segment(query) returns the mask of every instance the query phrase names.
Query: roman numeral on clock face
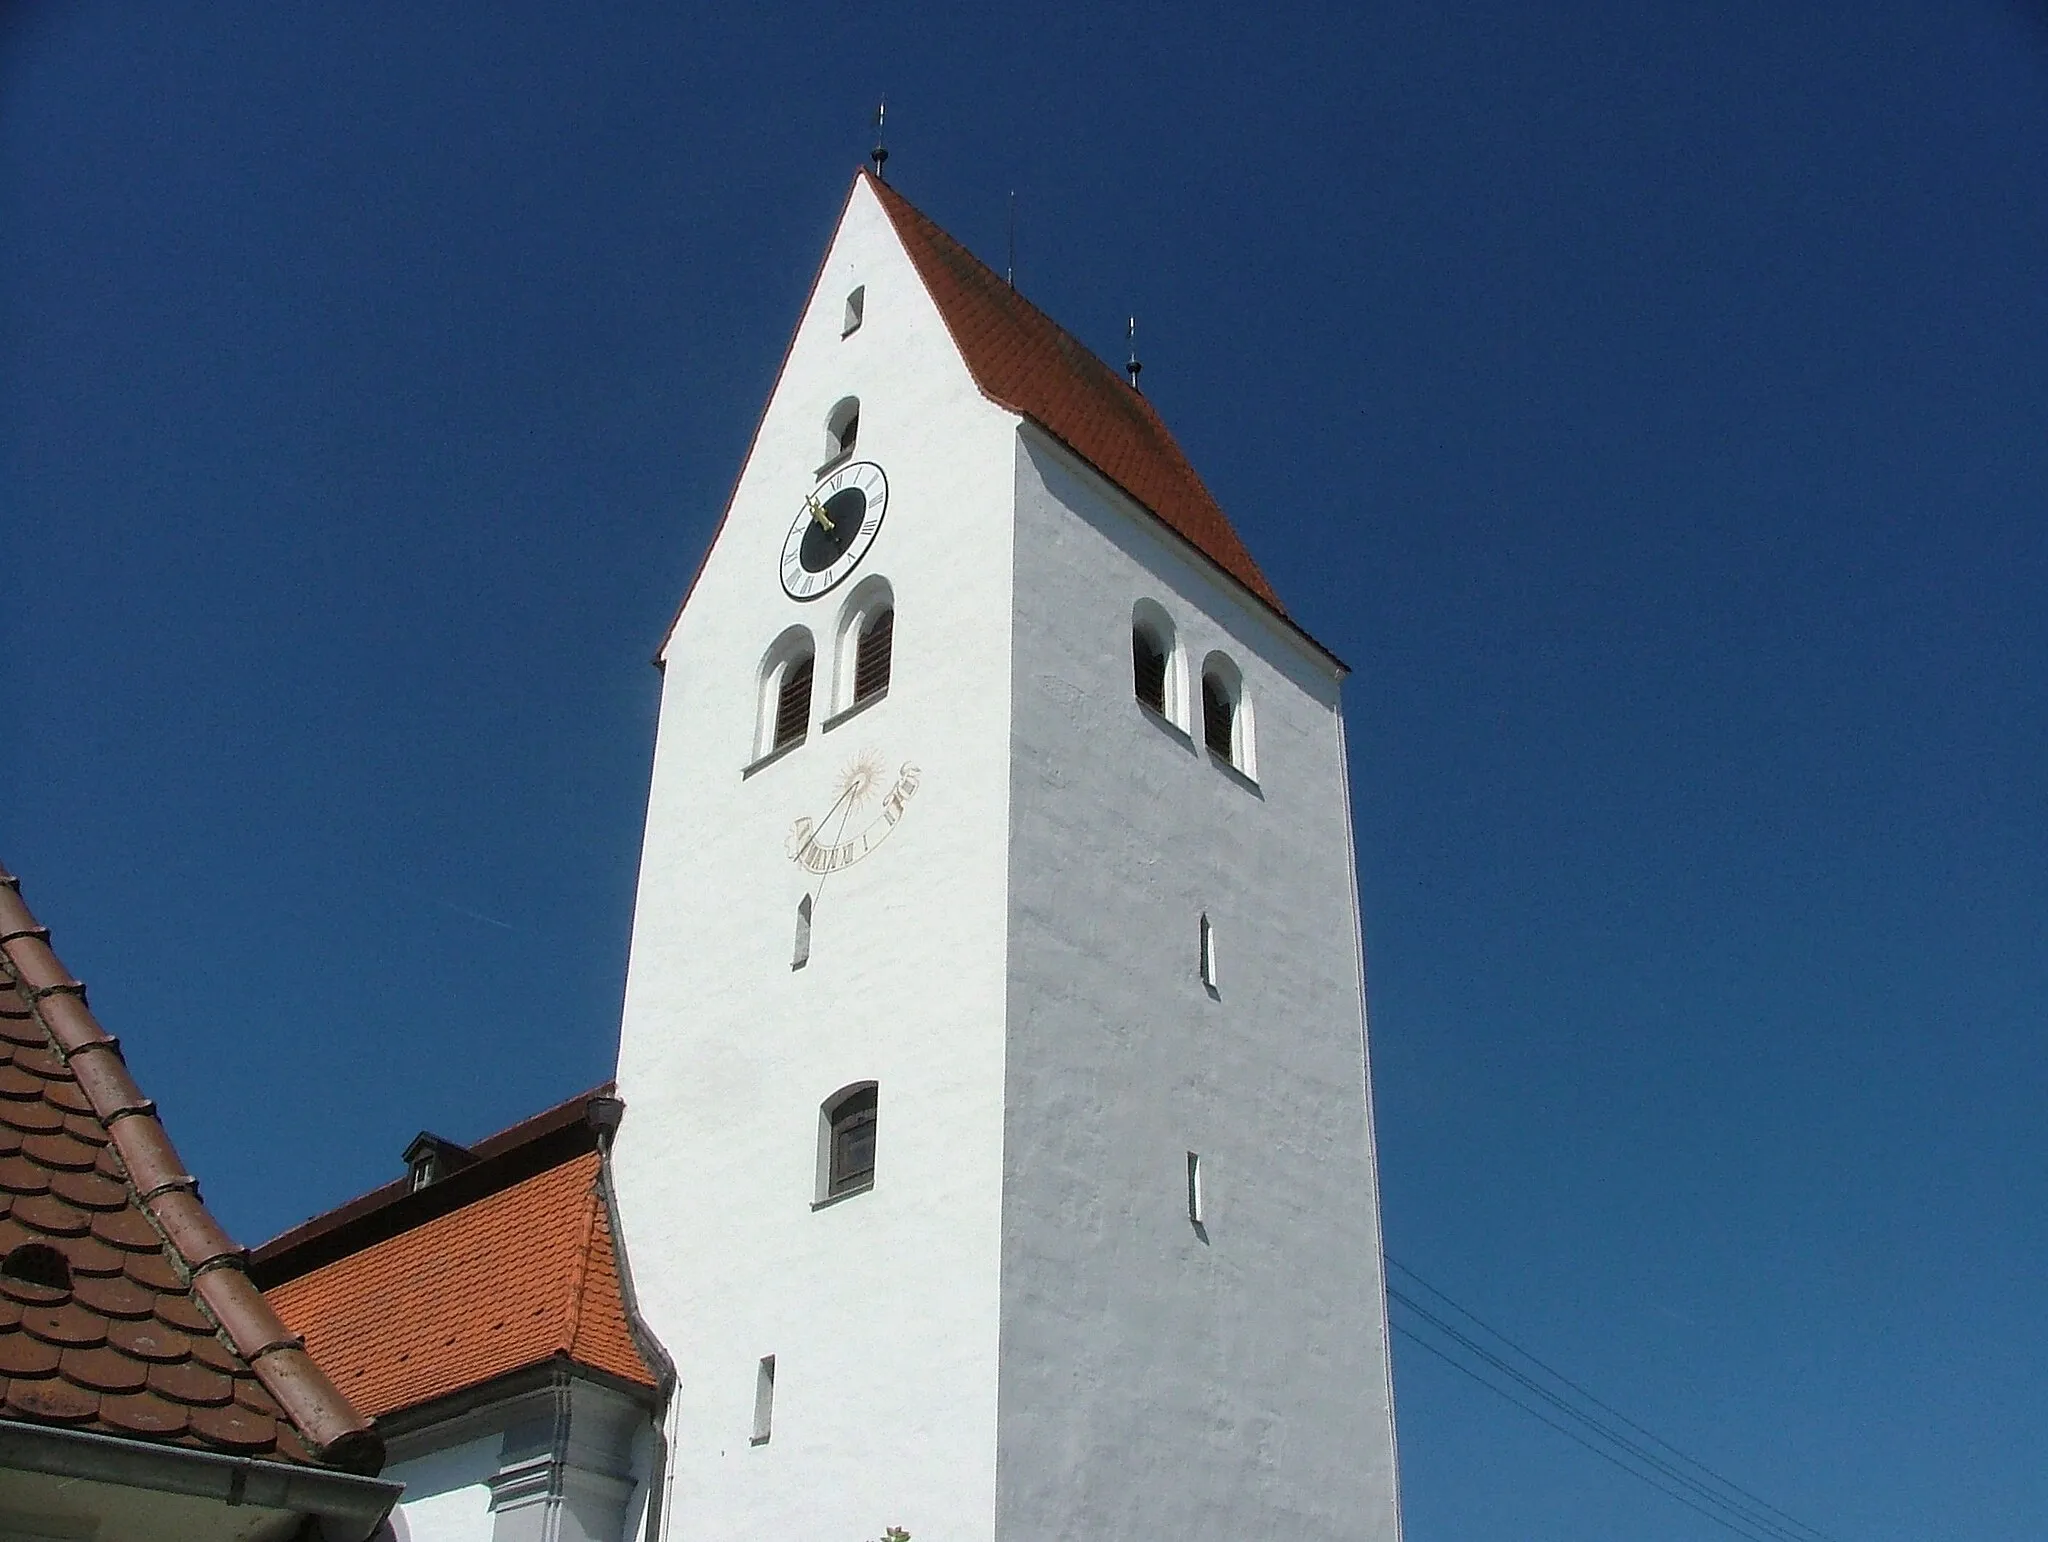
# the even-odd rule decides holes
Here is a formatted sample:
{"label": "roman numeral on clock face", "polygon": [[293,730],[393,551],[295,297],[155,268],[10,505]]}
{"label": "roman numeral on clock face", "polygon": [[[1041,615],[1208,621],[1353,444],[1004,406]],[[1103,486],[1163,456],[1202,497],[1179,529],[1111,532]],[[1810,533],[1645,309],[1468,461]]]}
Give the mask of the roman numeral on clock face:
{"label": "roman numeral on clock face", "polygon": [[779,579],[784,590],[792,599],[807,600],[831,591],[856,569],[877,537],[884,518],[888,494],[887,478],[881,468],[870,461],[841,467],[807,494],[784,539],[779,558]]}

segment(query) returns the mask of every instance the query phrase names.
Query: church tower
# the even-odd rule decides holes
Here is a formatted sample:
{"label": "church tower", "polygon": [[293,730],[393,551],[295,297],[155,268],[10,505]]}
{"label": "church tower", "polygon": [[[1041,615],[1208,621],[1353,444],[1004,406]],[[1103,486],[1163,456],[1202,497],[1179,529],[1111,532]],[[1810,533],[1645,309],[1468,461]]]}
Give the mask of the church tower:
{"label": "church tower", "polygon": [[1192,1542],[1253,1537],[1394,1542],[1400,1530],[1339,662],[1292,621],[1146,399],[887,186],[857,175],[724,516],[669,635],[617,1077],[627,1110],[614,1153],[619,1208],[640,1309],[677,1364],[665,1534],[679,1542],[864,1542],[899,1524],[919,1542]]}

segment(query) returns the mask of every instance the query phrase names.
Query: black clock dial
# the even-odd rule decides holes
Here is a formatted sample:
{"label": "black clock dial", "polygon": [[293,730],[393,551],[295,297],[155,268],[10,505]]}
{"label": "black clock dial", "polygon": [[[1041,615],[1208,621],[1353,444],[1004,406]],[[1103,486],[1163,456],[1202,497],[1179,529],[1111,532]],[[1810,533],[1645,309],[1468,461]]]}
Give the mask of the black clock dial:
{"label": "black clock dial", "polygon": [[814,514],[800,544],[799,559],[805,572],[818,573],[830,567],[847,552],[861,532],[867,508],[867,495],[857,486],[848,486],[837,491],[819,505],[822,518]]}
{"label": "black clock dial", "polygon": [[837,467],[805,497],[784,538],[778,560],[782,588],[793,600],[811,601],[831,591],[854,571],[874,542],[882,524],[890,494],[882,468],[871,462],[857,462]]}

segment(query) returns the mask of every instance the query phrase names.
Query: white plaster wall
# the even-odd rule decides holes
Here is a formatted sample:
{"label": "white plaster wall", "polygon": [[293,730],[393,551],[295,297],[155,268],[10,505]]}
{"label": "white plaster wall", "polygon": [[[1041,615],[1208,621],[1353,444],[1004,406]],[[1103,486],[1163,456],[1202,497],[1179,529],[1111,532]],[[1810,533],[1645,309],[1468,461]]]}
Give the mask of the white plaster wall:
{"label": "white plaster wall", "polygon": [[406,1485],[397,1509],[403,1524],[393,1527],[402,1542],[491,1542],[494,1526],[489,1481],[498,1469],[501,1436],[494,1430],[488,1435],[387,1467],[382,1476]]}
{"label": "white plaster wall", "polygon": [[[1040,434],[1018,435],[1009,1006],[997,1535],[1020,1542],[1281,1538],[1389,1542],[1398,1535],[1374,1167],[1366,1088],[1354,872],[1336,671]],[[1242,668],[1257,731],[1257,790],[1215,767],[1195,741],[1166,730],[1133,701],[1129,622],[1140,597],[1157,599],[1175,620],[1197,704],[1202,657],[1220,647]],[[1213,999],[1198,979],[1198,917],[1207,910],[1217,929],[1220,995]],[[1185,1153],[1204,1160],[1206,1237],[1187,1220]]]}
{"label": "white plaster wall", "polygon": [[[979,395],[871,192],[857,185],[720,532],[666,652],[666,674],[635,918],[618,1075],[627,1111],[614,1156],[625,1241],[642,1309],[680,1368],[670,1538],[860,1540],[900,1523],[922,1539],[989,1539],[993,1528],[1008,810],[1010,511],[1015,420]],[[882,464],[891,483],[887,520],[857,573],[886,575],[898,605],[893,674],[888,697],[823,735],[830,637],[857,580],[810,604],[787,600],[776,579],[779,548],[821,461],[826,413],[847,393],[862,399],[858,458]],[[901,824],[867,859],[820,882],[790,862],[783,843],[796,816],[823,814],[846,762],[871,748],[891,774],[911,760],[924,778]],[[755,672],[763,650],[792,622],[812,628],[822,661],[810,742],[743,781],[756,721]],[[877,1185],[870,1193],[813,1212],[819,1102],[838,1088],[868,1078],[881,1084]],[[773,1440],[749,1446],[757,1362],[778,1357]],[[810,964],[789,968],[797,902],[818,890]],[[841,340],[843,298],[865,284],[865,325]]]}

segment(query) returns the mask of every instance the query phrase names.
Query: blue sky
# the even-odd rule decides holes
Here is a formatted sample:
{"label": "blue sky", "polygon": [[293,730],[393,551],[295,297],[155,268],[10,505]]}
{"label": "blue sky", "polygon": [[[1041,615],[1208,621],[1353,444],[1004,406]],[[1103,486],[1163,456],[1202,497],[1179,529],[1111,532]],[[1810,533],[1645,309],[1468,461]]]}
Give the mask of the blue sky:
{"label": "blue sky", "polygon": [[[964,10],[508,5],[9,7],[0,27],[0,473],[7,698],[0,846],[225,1218],[249,1242],[389,1177],[416,1129],[470,1140],[608,1075],[658,681],[647,662],[717,515],[883,90],[899,187],[994,261],[1017,193],[1019,287],[1108,356],[1136,312],[1149,390],[1295,615],[1346,659],[1387,1234],[1394,1255],[1652,1428],[1839,1539],[2033,1538],[2048,1507],[2042,1028],[2048,917],[2048,19],[2017,2],[1397,4]],[[1411,1542],[1589,1542],[1726,1536],[1400,1345],[1396,1378]]]}

